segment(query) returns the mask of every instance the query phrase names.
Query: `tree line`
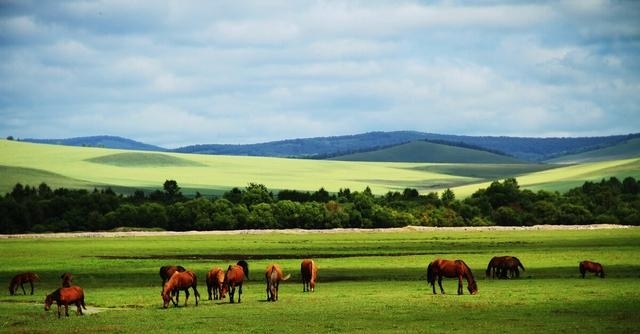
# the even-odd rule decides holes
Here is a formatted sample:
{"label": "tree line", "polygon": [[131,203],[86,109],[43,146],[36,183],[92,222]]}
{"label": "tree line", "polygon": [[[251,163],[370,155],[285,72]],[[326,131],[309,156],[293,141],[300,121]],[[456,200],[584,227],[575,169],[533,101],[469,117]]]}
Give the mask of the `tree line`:
{"label": "tree line", "polygon": [[11,191],[0,198],[0,234],[82,231],[106,231],[124,227],[178,231],[199,230],[270,229],[388,228],[413,225],[426,226],[526,226],[542,224],[566,224],[575,225],[601,223],[613,224],[640,225],[640,182],[629,176],[622,180],[613,177],[599,182],[589,181],[564,193],[542,190],[536,192],[520,188],[515,177],[493,182],[486,187],[459,201],[452,190],[422,194],[415,189],[407,188],[402,191],[391,191],[381,196],[375,196],[368,187],[361,191],[341,189],[336,193],[329,193],[323,188],[313,192],[292,190],[282,190],[275,194],[262,184],[251,183],[244,188],[234,188],[217,197],[207,198],[198,194],[191,197],[184,196],[176,180],[167,180],[162,188],[148,193],[138,190],[129,195],[115,193],[111,188],[89,190],[60,188],[53,190],[45,182],[36,187],[17,183]]}

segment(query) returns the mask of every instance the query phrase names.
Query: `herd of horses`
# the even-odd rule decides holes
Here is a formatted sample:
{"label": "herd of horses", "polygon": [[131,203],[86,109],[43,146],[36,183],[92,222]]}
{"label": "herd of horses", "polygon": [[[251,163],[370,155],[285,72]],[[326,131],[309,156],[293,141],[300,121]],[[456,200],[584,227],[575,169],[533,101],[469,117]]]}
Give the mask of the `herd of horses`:
{"label": "herd of horses", "polygon": [[[240,260],[235,264],[229,265],[226,271],[219,267],[214,267],[206,273],[206,282],[209,300],[224,300],[228,293],[230,303],[235,303],[235,294],[237,289],[237,303],[241,302],[243,282],[249,277],[249,264],[244,260]],[[201,297],[197,289],[197,277],[195,273],[180,265],[160,266],[159,274],[162,280],[161,296],[163,301],[163,307],[168,308],[170,301],[176,308],[179,303],[179,292],[184,290],[185,298],[185,307],[190,296],[189,288],[193,291],[196,307]],[[445,294],[442,284],[442,278],[458,278],[457,294],[463,294],[463,279],[467,280],[467,289],[472,296],[478,292],[478,287],[470,268],[463,260],[454,260],[436,259],[427,266],[427,283],[432,286],[433,294],[436,294],[436,281],[442,294]],[[79,286],[72,284],[73,275],[67,272],[61,275],[62,286],[46,296],[44,309],[48,312],[55,301],[58,308],[58,318],[61,318],[61,307],[65,307],[65,315],[69,316],[68,309],[69,305],[76,305],[78,315],[82,315],[82,309],[86,309],[83,289]],[[502,279],[519,278],[520,270],[525,271],[524,264],[515,256],[498,256],[492,258],[487,265],[486,278]],[[280,282],[288,280],[292,274],[284,275],[280,266],[274,263],[268,265],[265,271],[266,295],[266,301],[277,302]],[[303,259],[300,266],[300,271],[303,288],[303,292],[314,292],[317,279],[318,267],[313,259]],[[9,286],[10,295],[15,295],[19,286],[26,296],[24,284],[29,283],[31,288],[30,295],[34,294],[34,282],[39,281],[40,277],[36,273],[29,272],[15,275],[11,280]],[[579,269],[581,276],[585,278],[586,273],[590,272],[601,278],[605,277],[603,266],[599,263],[585,260],[579,263]]]}

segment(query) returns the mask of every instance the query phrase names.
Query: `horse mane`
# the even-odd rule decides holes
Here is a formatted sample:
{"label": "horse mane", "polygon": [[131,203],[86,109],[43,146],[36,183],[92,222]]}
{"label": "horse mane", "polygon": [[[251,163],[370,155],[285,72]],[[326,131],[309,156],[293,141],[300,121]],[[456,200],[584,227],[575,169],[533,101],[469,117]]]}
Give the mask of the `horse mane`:
{"label": "horse mane", "polygon": [[475,282],[475,279],[473,275],[470,267],[462,260],[456,260],[456,262],[458,262],[462,264],[465,268],[467,279],[471,282]]}

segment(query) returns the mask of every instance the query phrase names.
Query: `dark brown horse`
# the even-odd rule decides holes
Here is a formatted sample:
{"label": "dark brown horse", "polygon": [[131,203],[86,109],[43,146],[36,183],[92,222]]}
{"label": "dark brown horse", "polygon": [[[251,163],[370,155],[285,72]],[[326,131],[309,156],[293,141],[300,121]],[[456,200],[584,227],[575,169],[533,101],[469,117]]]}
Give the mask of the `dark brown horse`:
{"label": "dark brown horse", "polygon": [[39,276],[35,273],[31,272],[25,272],[27,273],[22,273],[14,276],[11,280],[9,284],[9,291],[10,295],[14,295],[17,291],[18,286],[20,286],[22,290],[24,295],[26,295],[26,292],[24,288],[24,283],[29,283],[31,290],[30,294],[33,295],[34,291],[34,282],[39,280]]}
{"label": "dark brown horse", "polygon": [[492,258],[489,262],[486,271],[486,277],[506,279],[510,277],[513,278],[519,278],[520,273],[518,268],[520,268],[524,271],[526,270],[520,260],[516,257],[512,256],[498,256]]}
{"label": "dark brown horse", "polygon": [[62,279],[62,287],[70,287],[72,284],[72,280],[73,276],[70,272],[66,272],[62,274],[60,278]]}
{"label": "dark brown horse", "polygon": [[188,271],[184,271],[182,272],[176,271],[166,283],[164,286],[163,291],[161,295],[163,299],[163,307],[167,308],[171,300],[176,308],[178,305],[177,296],[175,302],[173,299],[172,292],[181,290],[185,291],[185,301],[184,306],[186,306],[190,295],[188,288],[193,288],[195,303],[197,307],[200,296],[197,287],[197,278],[194,272]]}
{"label": "dark brown horse", "polygon": [[45,311],[49,311],[51,306],[54,301],[57,303],[58,311],[58,318],[62,317],[61,316],[61,306],[65,306],[65,316],[69,317],[68,308],[68,304],[75,304],[77,308],[76,315],[82,315],[82,308],[86,309],[84,298],[84,293],[82,288],[78,286],[73,286],[69,287],[65,287],[59,288],[50,294],[46,296],[45,301],[45,306],[44,307]]}
{"label": "dark brown horse", "polygon": [[281,281],[286,281],[292,276],[289,274],[285,276],[284,275],[280,266],[276,264],[269,264],[266,269],[265,274],[266,287],[267,301],[277,301],[278,297],[279,285]]}
{"label": "dark brown horse", "polygon": [[227,270],[225,274],[224,282],[222,292],[223,299],[228,292],[230,299],[230,303],[234,303],[234,297],[237,286],[238,289],[238,303],[241,303],[242,286],[246,276],[245,270],[242,266],[238,265],[230,265]]}
{"label": "dark brown horse", "polygon": [[591,272],[595,273],[595,275],[601,277],[599,278],[604,278],[605,276],[604,270],[602,265],[599,263],[586,260],[579,263],[579,268],[582,278],[586,278],[585,277],[586,272]]}
{"label": "dark brown horse", "polygon": [[433,288],[433,293],[436,294],[435,285],[436,279],[443,295],[445,293],[442,286],[442,277],[454,278],[458,277],[458,293],[459,295],[463,294],[462,281],[463,277],[466,278],[468,284],[467,288],[470,294],[475,295],[478,290],[477,285],[470,268],[466,264],[463,260],[452,260],[436,259],[428,265],[427,272],[427,281]]}
{"label": "dark brown horse", "polygon": [[215,300],[222,299],[225,297],[222,293],[222,287],[224,283],[225,274],[223,270],[218,267],[214,267],[208,272],[206,276],[206,280],[208,295],[208,300]]}
{"label": "dark brown horse", "polygon": [[317,278],[317,271],[318,269],[315,262],[311,259],[304,259],[301,264],[301,275],[303,287],[303,292],[312,291],[312,293],[315,289],[315,286]]}

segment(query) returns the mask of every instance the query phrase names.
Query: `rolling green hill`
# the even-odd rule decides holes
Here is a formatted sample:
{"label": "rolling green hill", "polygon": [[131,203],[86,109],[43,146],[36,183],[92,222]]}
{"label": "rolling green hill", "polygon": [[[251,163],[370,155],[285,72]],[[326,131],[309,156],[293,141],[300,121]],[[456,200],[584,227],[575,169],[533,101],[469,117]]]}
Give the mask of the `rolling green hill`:
{"label": "rolling green hill", "polygon": [[393,162],[412,162],[435,163],[479,163],[506,164],[525,163],[524,161],[511,157],[490,152],[423,141],[415,141],[374,151],[350,154],[332,158],[331,160],[350,161]]}
{"label": "rolling green hill", "polygon": [[491,181],[515,176],[522,188],[562,190],[567,190],[589,180],[599,181],[603,177],[617,176],[621,179],[629,175],[640,179],[640,158],[596,162],[565,166],[533,164],[441,163],[412,163],[341,161],[229,156],[147,152],[40,144],[0,140],[0,170],[2,174],[0,185],[0,193],[8,193],[16,183],[34,186],[44,182],[53,187],[81,188],[110,187],[119,192],[132,192],[137,189],[148,190],[161,189],[165,180],[176,180],[185,195],[192,195],[197,191],[205,195],[219,194],[234,187],[244,187],[251,183],[259,183],[274,191],[285,189],[315,191],[322,187],[332,193],[344,188],[360,191],[368,187],[376,194],[413,188],[421,193],[436,192],[451,188],[459,198],[466,197],[480,188],[485,188]]}
{"label": "rolling green hill", "polygon": [[621,159],[626,159],[640,156],[640,138],[632,138],[616,145],[599,149],[576,154],[566,155],[546,161],[547,163],[560,164],[569,164],[601,161]]}

